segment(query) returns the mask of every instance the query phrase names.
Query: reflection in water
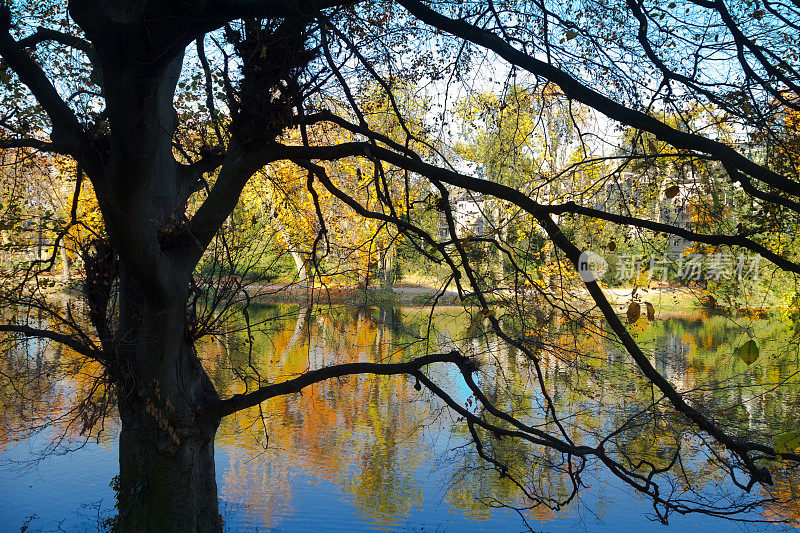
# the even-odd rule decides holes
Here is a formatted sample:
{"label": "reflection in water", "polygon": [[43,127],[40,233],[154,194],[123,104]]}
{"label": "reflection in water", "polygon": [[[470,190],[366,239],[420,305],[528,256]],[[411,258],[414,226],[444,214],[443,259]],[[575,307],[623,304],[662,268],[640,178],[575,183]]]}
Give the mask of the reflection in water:
{"label": "reflection in water", "polygon": [[[304,390],[303,394],[276,398],[256,409],[238,413],[224,420],[217,439],[236,452],[231,468],[224,473],[219,497],[226,501],[244,501],[246,509],[258,515],[256,519],[269,528],[273,525],[272,516],[290,500],[292,469],[303,469],[320,479],[338,483],[360,515],[369,522],[389,526],[405,518],[422,499],[422,490],[412,474],[424,462],[424,447],[420,437],[428,423],[426,403],[413,400],[414,390],[403,376],[354,376],[317,384]],[[392,360],[402,356],[393,340],[395,313],[384,311],[374,315],[361,312],[341,311],[309,315],[308,310],[301,310],[296,319],[270,321],[270,330],[254,334],[254,365],[265,381],[272,382],[284,380],[311,368],[346,362],[375,362]],[[245,391],[241,382],[225,372],[228,359],[242,354],[241,338],[228,338],[227,350],[219,343],[211,343],[203,349],[204,356],[221,370],[215,374],[215,385],[229,393]],[[243,470],[241,464],[259,454],[258,464],[267,467]],[[279,310],[267,308],[261,312],[278,314]],[[255,315],[255,322],[268,317]]]}
{"label": "reflection in water", "polygon": [[[647,503],[628,509],[631,491],[609,493],[600,489],[613,481],[601,465],[587,464],[581,478],[589,487],[565,509],[554,511],[545,506],[531,508],[522,488],[490,468],[476,455],[469,429],[430,395],[415,390],[414,381],[402,376],[353,376],[312,385],[297,395],[283,396],[224,419],[217,437],[219,494],[230,530],[297,529],[405,529],[411,524],[452,524],[455,515],[476,525],[486,520],[520,526],[519,517],[494,511],[497,506],[516,506],[533,525],[547,521],[547,529],[559,529],[565,517],[634,515],[641,521]],[[482,364],[476,377],[485,395],[520,419],[551,431],[553,419],[537,420],[546,400],[536,386],[532,363],[493,336],[485,334],[457,310],[440,311],[330,308],[309,310],[278,306],[259,306],[249,314],[254,331],[236,331],[204,341],[198,349],[217,388],[223,396],[249,391],[259,383],[275,383],[321,366],[351,362],[388,362],[456,348],[475,356]],[[704,498],[726,498],[734,494],[694,430],[672,412],[630,362],[623,349],[596,329],[554,319],[544,325],[539,357],[550,396],[561,414],[564,430],[577,442],[594,443],[606,437],[606,449],[617,457],[667,467],[675,449],[682,449],[682,460],[663,475],[676,492],[702,489]],[[777,320],[732,321],[721,316],[698,320],[675,318],[630,326],[656,368],[693,402],[723,413],[729,428],[742,433],[770,428],[778,432],[796,429],[798,420],[797,384],[798,354],[786,337],[792,334]],[[68,397],[101,403],[104,391],[91,389],[97,370],[67,350],[30,343],[4,356],[0,447],[24,437],[18,430],[56,420],[55,432],[77,437],[84,428],[58,417],[70,409]],[[480,434],[491,455],[504,460],[532,495],[546,502],[567,499],[573,489],[562,454],[513,439],[496,439]],[[486,417],[460,377],[447,367],[437,366],[427,372],[463,406]],[[761,359],[749,368],[733,352],[752,335],[764,346]],[[762,495],[784,501],[798,496],[791,472],[776,475],[775,491]],[[786,519],[800,516],[795,505],[770,504],[748,518]],[[0,499],[0,525],[18,527],[21,519]],[[102,434],[106,440],[116,435],[113,428]]]}

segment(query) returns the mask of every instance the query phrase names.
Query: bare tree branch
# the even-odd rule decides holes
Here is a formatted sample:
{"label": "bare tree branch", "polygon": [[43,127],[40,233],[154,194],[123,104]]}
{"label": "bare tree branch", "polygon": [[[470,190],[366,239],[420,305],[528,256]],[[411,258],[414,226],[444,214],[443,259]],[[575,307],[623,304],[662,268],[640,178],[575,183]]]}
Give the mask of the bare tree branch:
{"label": "bare tree branch", "polygon": [[75,115],[59,94],[43,70],[32,58],[18,42],[14,40],[9,31],[11,24],[11,15],[9,7],[4,4],[0,8],[0,54],[7,63],[32,93],[49,117],[53,128],[51,138],[54,142],[69,146],[70,153],[77,153],[86,146],[83,130]]}
{"label": "bare tree branch", "polygon": [[[800,198],[800,184],[754,162],[727,145],[696,134],[679,131],[648,115],[618,103],[583,84],[564,71],[518,50],[496,35],[461,20],[455,20],[438,13],[417,0],[398,0],[408,11],[428,24],[493,51],[510,63],[555,83],[567,97],[574,99],[595,109],[612,119],[632,127],[649,132],[675,147],[710,154],[720,161],[790,195]],[[792,201],[783,204],[800,213],[800,204]]]}
{"label": "bare tree branch", "polygon": [[84,343],[72,337],[48,330],[36,328],[24,325],[0,324],[0,332],[15,333],[19,333],[27,337],[39,338],[52,340],[61,343],[79,353],[92,359],[100,361],[105,361],[105,354],[100,349],[95,346]]}
{"label": "bare tree branch", "polygon": [[45,27],[39,26],[35,33],[17,41],[18,45],[24,48],[34,47],[43,42],[49,41],[53,41],[65,46],[79,50],[85,53],[87,57],[94,65],[99,66],[97,57],[93,45],[89,42],[79,37]]}
{"label": "bare tree branch", "polygon": [[714,235],[698,233],[679,227],[630,216],[618,215],[595,209],[581,206],[573,202],[557,205],[542,205],[516,189],[497,183],[472,177],[426,163],[418,159],[413,159],[381,147],[366,143],[351,142],[321,147],[284,147],[282,157],[289,159],[336,159],[358,155],[377,158],[397,166],[453,185],[508,201],[535,215],[572,213],[584,215],[624,225],[629,225],[671,234],[711,245],[724,245],[739,246],[760,254],[781,268],[789,272],[800,273],[800,265],[778,254],[742,235]]}
{"label": "bare tree branch", "polygon": [[440,354],[430,354],[413,359],[407,362],[391,363],[349,363],[331,366],[309,371],[293,379],[275,384],[263,386],[251,393],[235,395],[227,399],[221,400],[213,410],[218,416],[223,417],[243,409],[254,406],[273,397],[299,392],[304,388],[316,383],[330,379],[356,374],[374,374],[378,375],[415,374],[423,367],[436,363],[453,363],[463,372],[471,372],[476,370],[475,363],[467,357],[456,351]]}

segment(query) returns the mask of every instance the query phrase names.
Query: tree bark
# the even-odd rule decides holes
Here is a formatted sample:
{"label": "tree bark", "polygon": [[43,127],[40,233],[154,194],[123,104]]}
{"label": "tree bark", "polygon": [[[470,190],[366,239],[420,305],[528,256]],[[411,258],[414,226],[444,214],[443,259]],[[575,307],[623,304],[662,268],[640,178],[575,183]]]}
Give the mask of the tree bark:
{"label": "tree bark", "polygon": [[148,305],[144,306],[129,373],[124,376],[125,383],[120,389],[119,409],[122,426],[119,448],[120,471],[118,489],[118,507],[117,530],[123,532],[185,532],[222,532],[222,523],[219,513],[214,458],[214,439],[220,420],[209,412],[218,397],[191,344],[184,334],[183,302],[178,302],[169,309],[155,309]]}
{"label": "tree bark", "polygon": [[214,457],[214,441],[217,424],[201,424],[183,431],[179,442],[173,439],[172,435],[159,426],[146,410],[140,407],[128,409],[121,413],[122,425],[119,448],[120,460],[119,494],[117,531],[125,532],[222,532],[222,522],[219,513]]}

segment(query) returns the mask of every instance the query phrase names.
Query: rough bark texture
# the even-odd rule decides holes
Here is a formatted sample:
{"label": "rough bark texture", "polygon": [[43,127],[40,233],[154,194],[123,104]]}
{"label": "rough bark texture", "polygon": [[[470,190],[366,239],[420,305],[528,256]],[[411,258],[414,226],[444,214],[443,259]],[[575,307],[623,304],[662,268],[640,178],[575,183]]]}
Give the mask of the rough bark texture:
{"label": "rough bark texture", "polygon": [[93,185],[108,231],[113,257],[118,257],[119,293],[118,327],[105,324],[107,293],[99,294],[91,311],[106,352],[114,355],[110,365],[117,384],[121,422],[118,530],[128,532],[221,531],[214,463],[214,440],[219,419],[208,414],[218,397],[196,355],[185,308],[194,261],[187,261],[184,206],[193,186],[193,176],[186,175],[172,153],[172,138],[178,124],[173,100],[183,58],[182,47],[174,44],[175,28],[155,29],[147,10],[155,7],[152,3],[124,6],[117,2],[73,2],[71,12],[93,44],[102,71],[103,91],[107,106],[108,133],[99,162],[87,157],[83,165]]}
{"label": "rough bark texture", "polygon": [[[119,408],[122,426],[119,448],[120,459],[118,531],[221,531],[214,463],[214,439],[220,418],[210,413],[219,398],[197,356],[186,326],[186,288],[177,289],[173,298],[163,300],[150,297],[123,265],[120,288],[122,301],[120,322],[125,328],[128,343],[120,347],[119,390]],[[176,283],[182,287],[188,287],[188,281],[176,276]]]}
{"label": "rough bark texture", "polygon": [[192,428],[185,428],[178,445],[168,432],[164,431],[142,406],[133,404],[121,413],[122,429],[119,446],[120,460],[118,532],[210,532],[223,531],[219,513],[214,458],[214,440],[217,424],[199,424]]}
{"label": "rough bark texture", "polygon": [[167,306],[158,306],[141,299],[141,293],[135,290],[135,283],[129,282],[122,291],[129,291],[127,312],[136,315],[126,317],[125,322],[132,325],[134,340],[126,359],[131,362],[124,371],[119,404],[122,427],[119,449],[120,462],[118,527],[120,531],[221,531],[214,466],[214,440],[219,419],[209,413],[218,397],[185,333],[184,298],[178,298]]}

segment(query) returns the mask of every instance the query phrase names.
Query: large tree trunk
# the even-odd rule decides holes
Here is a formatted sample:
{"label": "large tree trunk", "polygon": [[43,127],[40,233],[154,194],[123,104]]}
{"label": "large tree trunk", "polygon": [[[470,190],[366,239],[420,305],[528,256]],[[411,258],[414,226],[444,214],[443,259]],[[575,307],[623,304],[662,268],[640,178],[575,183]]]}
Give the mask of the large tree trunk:
{"label": "large tree trunk", "polygon": [[[214,440],[220,420],[209,413],[208,407],[216,396],[205,373],[188,344],[170,373],[163,375],[164,389],[157,378],[152,378],[149,385],[127,387],[119,402],[122,430],[119,443],[118,532],[222,531],[217,495],[214,462]],[[178,379],[170,384],[170,374]]]}
{"label": "large tree trunk", "polygon": [[[286,117],[265,131],[260,99],[254,97],[241,108],[257,110],[250,113],[234,113],[231,139],[213,187],[200,208],[188,220],[186,202],[203,183],[204,164],[198,166],[179,164],[172,150],[178,118],[173,102],[182,67],[184,35],[196,31],[196,21],[181,29],[183,3],[166,3],[163,14],[154,2],[70,1],[70,12],[92,42],[101,70],[106,108],[99,131],[107,131],[98,160],[86,155],[83,167],[94,189],[114,254],[97,254],[97,261],[108,259],[89,286],[90,312],[117,387],[121,420],[118,530],[141,532],[221,531],[215,479],[213,443],[219,421],[215,408],[219,399],[193,348],[195,317],[186,315],[191,274],[206,247],[235,207],[245,182],[260,166],[255,155],[246,152],[245,145],[258,146],[255,137],[270,143],[292,119],[291,105],[282,111]],[[264,79],[257,65],[246,72],[257,78],[239,90],[239,95],[267,94],[285,78]],[[117,307],[112,308],[110,296],[118,288]],[[117,263],[119,284],[112,283]],[[289,31],[301,35],[300,27]]]}
{"label": "large tree trunk", "polygon": [[117,531],[128,532],[221,532],[214,464],[214,438],[220,420],[212,412],[218,397],[193,348],[191,316],[187,317],[187,303],[192,269],[196,261],[186,260],[194,240],[174,236],[185,235],[184,207],[193,187],[172,154],[172,138],[178,119],[172,104],[175,86],[181,70],[182,54],[158,68],[144,63],[140,65],[128,58],[129,49],[105,50],[104,78],[112,137],[108,164],[91,174],[112,246],[119,258],[119,327],[116,333],[105,322],[110,278],[99,271],[98,285],[92,310],[100,337],[114,358],[110,364],[116,381],[121,422]]}
{"label": "large tree trunk", "polygon": [[168,309],[155,309],[150,305],[143,306],[129,371],[120,390],[119,408],[122,425],[119,447],[120,461],[118,530],[125,532],[213,532],[222,530],[219,512],[214,460],[214,440],[219,420],[210,410],[218,397],[191,344],[185,337],[183,302],[177,302]]}
{"label": "large tree trunk", "polygon": [[119,447],[120,459],[118,532],[210,532],[223,531],[219,512],[214,457],[214,438],[218,424],[202,423],[182,431],[179,438],[161,428],[141,403],[136,408],[132,406],[121,413],[122,425]]}

